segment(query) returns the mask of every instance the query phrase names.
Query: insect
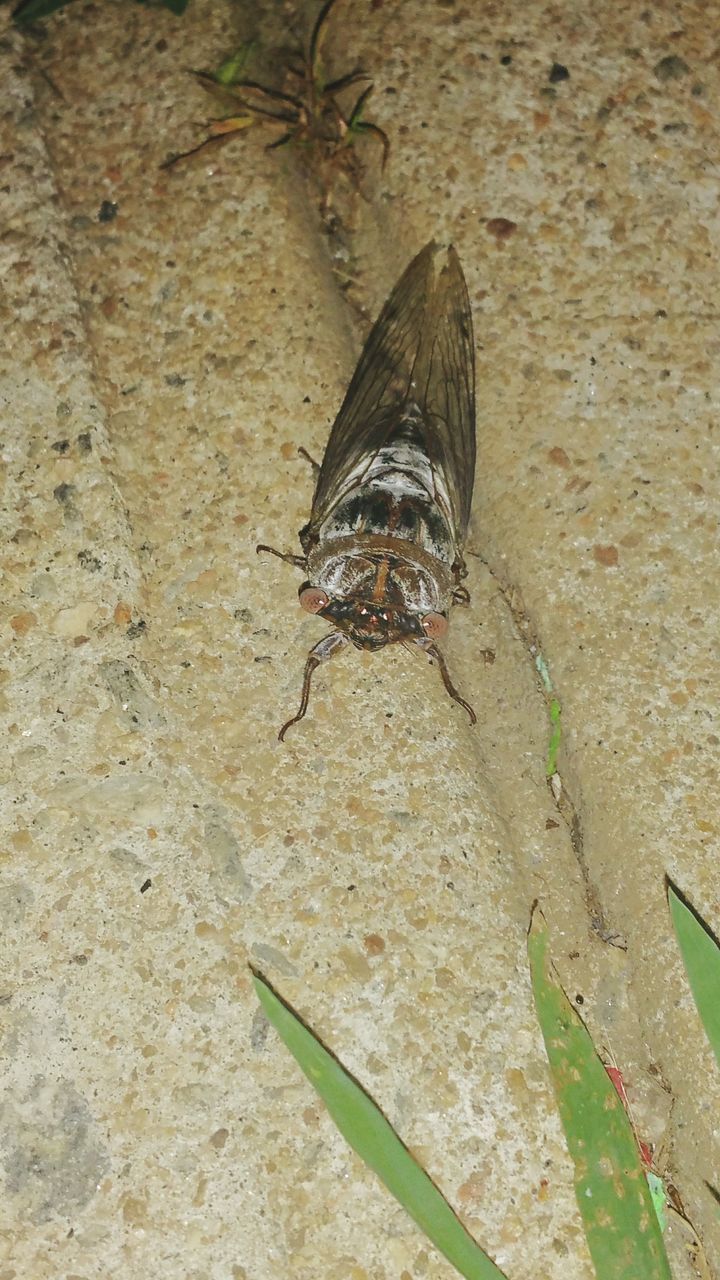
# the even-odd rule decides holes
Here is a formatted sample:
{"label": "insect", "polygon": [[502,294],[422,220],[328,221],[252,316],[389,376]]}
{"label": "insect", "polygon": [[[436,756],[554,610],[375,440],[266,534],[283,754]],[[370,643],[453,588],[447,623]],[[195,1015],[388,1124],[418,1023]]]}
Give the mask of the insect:
{"label": "insect", "polygon": [[370,333],[330,435],[316,483],[309,522],[298,533],[304,555],[287,554],[261,543],[258,547],[302,569],[305,579],[298,592],[301,608],[326,619],[334,627],[307,655],[299,711],[280,728],[279,739],[307,713],[312,675],[317,667],[349,644],[371,651],[398,642],[436,663],[448,694],[476,721],[475,712],[454,687],[437,641],[447,632],[450,606],[469,602],[462,548],[470,514],[475,468],[474,344],[470,303],[458,253],[430,242],[412,261],[390,295]]}
{"label": "insect", "polygon": [[[252,46],[246,45],[214,73],[194,72],[195,76],[207,91],[228,105],[233,114],[211,122],[207,137],[189,151],[171,156],[160,168],[168,168],[213,144],[228,141],[231,136],[257,123],[280,128],[280,134],[266,149],[272,150],[290,143],[306,144],[313,151],[315,163],[326,162],[332,167],[342,169],[359,182],[361,168],[354,143],[361,138],[373,137],[382,147],[381,165],[384,170],[390,151],[390,140],[380,127],[364,118],[364,111],[374,86],[369,77],[360,67],[334,79],[327,78],[321,61],[321,49],[328,21],[337,0],[325,0],[314,23],[307,47],[289,61],[284,70],[289,84],[281,90],[244,77],[244,68],[252,53]],[[347,104],[346,91],[365,82],[365,87],[350,108]]]}

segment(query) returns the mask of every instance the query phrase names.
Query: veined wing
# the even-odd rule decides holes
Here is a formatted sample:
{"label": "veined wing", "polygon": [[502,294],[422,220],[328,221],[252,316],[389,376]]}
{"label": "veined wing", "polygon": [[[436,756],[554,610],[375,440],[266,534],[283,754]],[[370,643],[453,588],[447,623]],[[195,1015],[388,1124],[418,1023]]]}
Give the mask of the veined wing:
{"label": "veined wing", "polygon": [[316,530],[344,492],[344,483],[366,458],[368,465],[405,415],[411,414],[417,424],[433,468],[441,472],[448,493],[456,538],[462,544],[470,513],[475,465],[474,347],[470,305],[462,269],[455,249],[440,250],[432,241],[411,262],[385,304],[369,336],[328,441],[313,502],[310,527]]}

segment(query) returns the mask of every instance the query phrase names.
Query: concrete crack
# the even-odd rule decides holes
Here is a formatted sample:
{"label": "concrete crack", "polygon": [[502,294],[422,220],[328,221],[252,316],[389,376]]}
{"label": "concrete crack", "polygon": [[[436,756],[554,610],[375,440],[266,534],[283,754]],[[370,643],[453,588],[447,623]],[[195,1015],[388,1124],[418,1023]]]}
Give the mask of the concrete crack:
{"label": "concrete crack", "polygon": [[552,683],[540,640],[524,605],[520,591],[517,587],[504,581],[488,562],[476,553],[468,552],[484,564],[497,587],[513,621],[514,626],[526,652],[532,660],[550,714],[551,730],[546,761],[546,779],[558,816],[566,827],[583,882],[585,905],[591,929],[604,943],[627,951],[627,941],[621,933],[612,927],[603,908],[599,890],[592,877],[586,857],[585,842],[580,810],[556,761],[560,742],[561,704]]}

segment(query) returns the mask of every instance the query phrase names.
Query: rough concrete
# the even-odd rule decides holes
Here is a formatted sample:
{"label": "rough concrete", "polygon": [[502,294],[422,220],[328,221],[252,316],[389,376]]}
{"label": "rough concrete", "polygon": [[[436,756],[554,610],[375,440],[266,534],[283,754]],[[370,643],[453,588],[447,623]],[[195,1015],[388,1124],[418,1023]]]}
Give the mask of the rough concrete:
{"label": "rough concrete", "polygon": [[[371,148],[361,196],[338,184],[327,228],[292,153],[265,153],[259,130],[168,172],[159,163],[197,140],[213,107],[183,69],[215,65],[248,34],[270,44],[282,29],[234,6],[194,2],[183,19],[126,4],[76,5],[50,21],[40,42],[8,30],[3,47],[3,398],[6,493],[3,618],[6,639],[2,971],[4,1080],[0,1116],[4,1178],[1,1277],[386,1278],[453,1274],[347,1148],[257,1011],[246,960],[260,965],[364,1082],[509,1277],[591,1277],[528,984],[524,942],[531,901],[542,898],[560,972],[597,1038],[623,1066],[643,1136],[656,1145],[717,1270],[720,1253],[716,1215],[704,1184],[720,1185],[719,1084],[680,971],[662,895],[668,871],[717,928],[719,914],[716,807],[717,445],[714,438],[717,268],[717,66],[707,9],[599,5],[531,6],[515,18],[495,6],[393,5],[338,10],[327,58],[340,71],[360,60],[378,85],[369,113],[392,137],[391,165],[380,177]],[[291,567],[255,556],[257,540],[292,549],[313,487],[296,445],[320,454],[371,315],[412,253],[431,236],[455,241],[468,275],[479,346],[479,463],[470,559],[472,608],[455,616],[446,651],[458,684],[482,714],[472,730],[431,671],[405,653],[342,657],[319,676],[308,719],[277,744],[277,726],[295,708],[305,653],[322,626],[299,613]],[[562,705],[564,737],[554,797],[544,781],[549,720],[533,661],[540,646]],[[682,1226],[669,1237],[677,1277],[693,1276]],[[103,200],[119,206],[112,221],[98,220]],[[554,61],[571,74],[549,82]]]}

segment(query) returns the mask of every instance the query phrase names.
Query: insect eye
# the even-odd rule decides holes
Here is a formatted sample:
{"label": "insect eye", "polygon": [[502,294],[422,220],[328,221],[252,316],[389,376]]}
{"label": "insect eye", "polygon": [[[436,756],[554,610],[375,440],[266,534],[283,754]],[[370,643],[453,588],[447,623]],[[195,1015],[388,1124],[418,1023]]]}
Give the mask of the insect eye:
{"label": "insect eye", "polygon": [[438,639],[445,635],[448,629],[448,619],[441,613],[432,612],[425,615],[422,619],[422,626],[427,636],[433,639]]}
{"label": "insect eye", "polygon": [[299,601],[301,608],[310,613],[316,614],[322,611],[329,603],[329,598],[327,594],[319,588],[311,587],[302,588],[299,594]]}

